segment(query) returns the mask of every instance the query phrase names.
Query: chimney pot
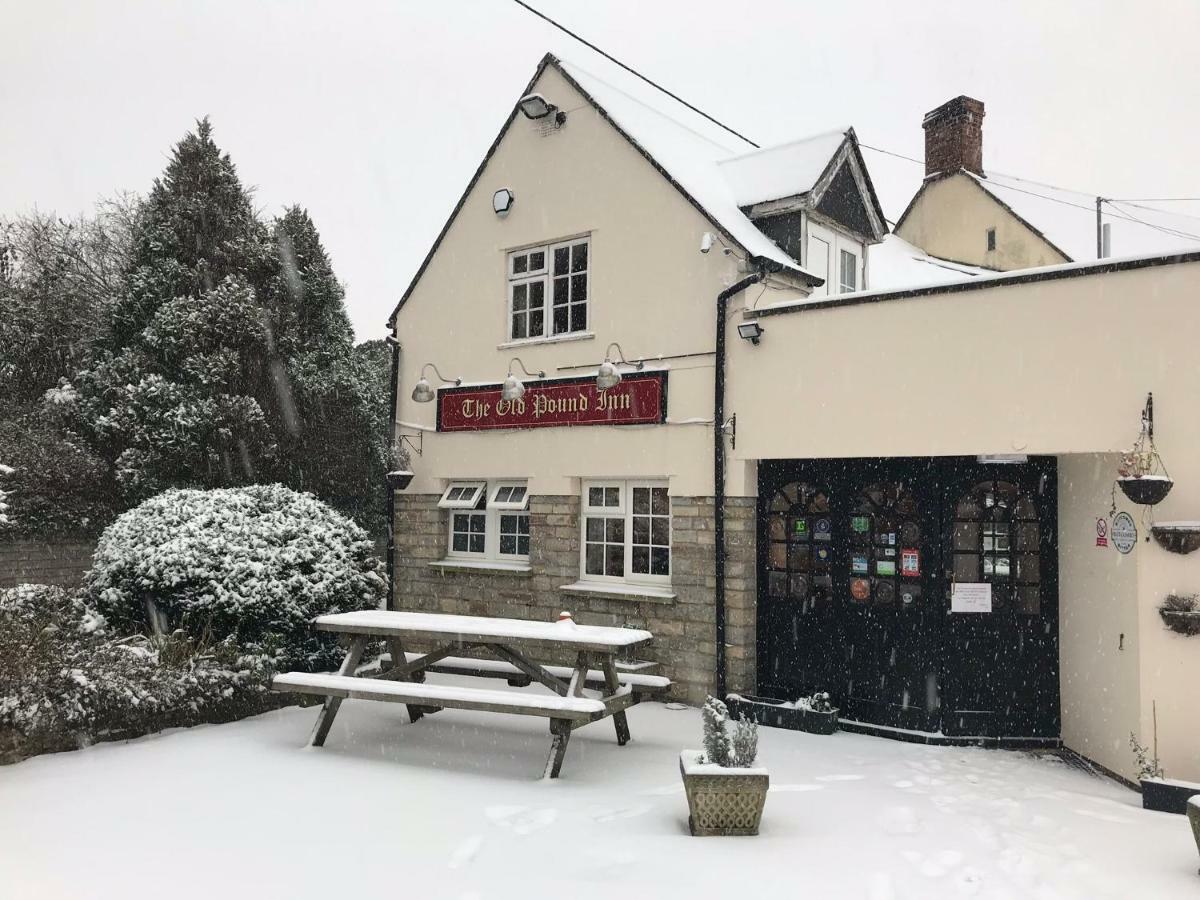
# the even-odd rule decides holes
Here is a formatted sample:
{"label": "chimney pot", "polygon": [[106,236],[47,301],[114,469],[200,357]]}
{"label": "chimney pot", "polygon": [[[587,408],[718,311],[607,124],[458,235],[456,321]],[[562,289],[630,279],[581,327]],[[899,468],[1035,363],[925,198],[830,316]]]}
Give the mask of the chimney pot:
{"label": "chimney pot", "polygon": [[985,114],[983,102],[961,95],[925,114],[922,125],[925,132],[925,160],[926,176],[963,169],[983,176],[982,155],[982,121]]}

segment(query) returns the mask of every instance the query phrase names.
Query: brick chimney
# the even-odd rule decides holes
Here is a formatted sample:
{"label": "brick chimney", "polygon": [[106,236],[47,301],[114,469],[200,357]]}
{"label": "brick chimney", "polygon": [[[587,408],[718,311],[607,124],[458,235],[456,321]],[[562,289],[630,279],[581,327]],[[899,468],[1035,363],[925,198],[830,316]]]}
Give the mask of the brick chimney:
{"label": "brick chimney", "polygon": [[982,175],[982,120],[985,114],[983,102],[964,95],[960,95],[926,114],[921,125],[925,131],[925,162],[926,176],[943,172],[952,172],[963,169]]}

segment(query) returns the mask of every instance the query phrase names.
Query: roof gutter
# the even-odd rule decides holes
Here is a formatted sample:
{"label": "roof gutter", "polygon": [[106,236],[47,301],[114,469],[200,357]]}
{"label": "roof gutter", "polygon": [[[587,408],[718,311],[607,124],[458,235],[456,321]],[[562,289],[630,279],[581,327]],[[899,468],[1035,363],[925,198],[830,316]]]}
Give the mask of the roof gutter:
{"label": "roof gutter", "polygon": [[714,402],[714,442],[713,453],[714,475],[714,558],[716,658],[715,663],[715,692],[718,699],[726,695],[726,613],[725,590],[726,571],[725,526],[725,390],[727,301],[756,283],[762,282],[771,271],[779,271],[784,268],[780,263],[755,257],[754,261],[759,265],[759,269],[720,292],[716,299],[716,324]]}

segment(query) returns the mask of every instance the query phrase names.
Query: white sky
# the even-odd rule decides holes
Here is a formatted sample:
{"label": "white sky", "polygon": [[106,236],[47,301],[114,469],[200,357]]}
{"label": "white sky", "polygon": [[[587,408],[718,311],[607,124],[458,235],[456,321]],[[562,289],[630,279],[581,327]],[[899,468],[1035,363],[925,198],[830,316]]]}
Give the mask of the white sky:
{"label": "white sky", "polygon": [[[164,167],[170,148],[201,115],[211,115],[217,137],[268,214],[296,201],[308,208],[348,289],[347,304],[360,339],[382,336],[386,319],[545,50],[583,62],[592,54],[508,0],[442,0],[336,3],[124,0],[105,3],[0,0],[0,213],[39,207],[65,216],[83,211],[98,197],[121,189],[145,192]],[[985,168],[1115,197],[1200,197],[1200,4],[1192,0],[984,2],[857,2],[662,0],[530,0],[542,10],[765,146],[850,122],[864,143],[923,157],[922,114],[961,92],[985,101]],[[889,218],[897,218],[923,173],[918,166],[868,153],[867,160]],[[1177,226],[1200,232],[1200,220],[1179,219]]]}

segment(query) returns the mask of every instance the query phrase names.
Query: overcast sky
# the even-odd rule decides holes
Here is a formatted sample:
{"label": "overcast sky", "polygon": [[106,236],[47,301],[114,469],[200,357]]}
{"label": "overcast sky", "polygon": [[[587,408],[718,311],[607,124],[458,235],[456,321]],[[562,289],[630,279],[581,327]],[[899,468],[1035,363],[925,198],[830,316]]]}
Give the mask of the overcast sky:
{"label": "overcast sky", "polygon": [[[387,2],[239,2],[0,0],[0,214],[36,207],[70,216],[117,189],[145,192],[164,167],[171,147],[200,116],[211,115],[216,136],[268,215],[295,201],[309,208],[346,288],[349,309],[360,340],[383,335],[385,321],[545,50],[585,62],[591,53],[508,0],[391,0]],[[922,113],[963,92],[986,102],[984,166],[1006,173],[1115,197],[1200,197],[1200,3],[1194,1],[858,2],[659,0],[530,0],[536,6],[764,145],[851,123],[863,142],[918,158],[923,156]],[[896,219],[920,179],[921,167],[872,154],[867,159],[889,218]]]}

